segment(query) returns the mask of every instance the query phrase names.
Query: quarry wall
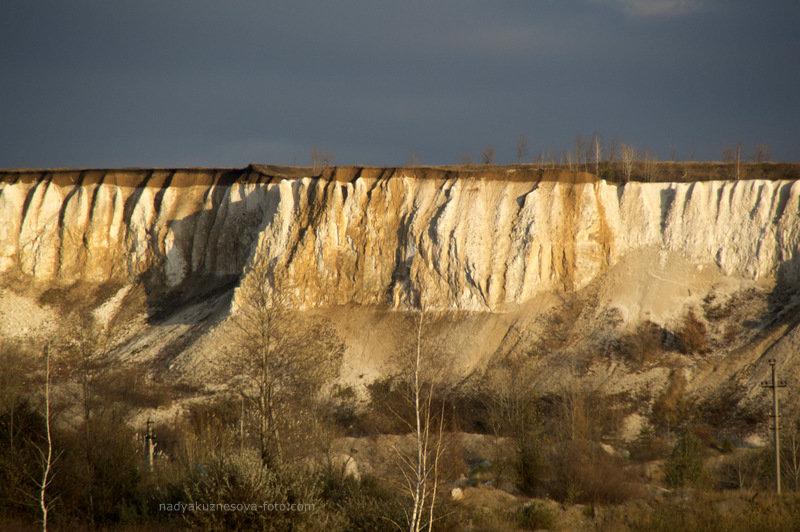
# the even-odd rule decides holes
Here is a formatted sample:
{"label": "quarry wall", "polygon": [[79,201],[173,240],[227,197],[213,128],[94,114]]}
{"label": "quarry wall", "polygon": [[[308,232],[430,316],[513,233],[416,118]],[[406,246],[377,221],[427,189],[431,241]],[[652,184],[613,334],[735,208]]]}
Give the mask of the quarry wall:
{"label": "quarry wall", "polygon": [[725,274],[757,279],[779,275],[789,281],[799,278],[796,260],[800,236],[800,182],[791,180],[759,180],[613,184],[583,173],[513,169],[370,168],[292,169],[251,165],[242,169],[0,171],[0,273],[19,272],[43,281],[133,281],[141,279],[168,292],[196,279],[242,276],[254,261],[265,261],[285,278],[295,307],[305,308],[352,303],[400,308],[422,304],[428,308],[501,311],[508,305],[525,302],[544,290],[578,290],[630,252],[647,248],[678,253],[696,264],[714,264]]}

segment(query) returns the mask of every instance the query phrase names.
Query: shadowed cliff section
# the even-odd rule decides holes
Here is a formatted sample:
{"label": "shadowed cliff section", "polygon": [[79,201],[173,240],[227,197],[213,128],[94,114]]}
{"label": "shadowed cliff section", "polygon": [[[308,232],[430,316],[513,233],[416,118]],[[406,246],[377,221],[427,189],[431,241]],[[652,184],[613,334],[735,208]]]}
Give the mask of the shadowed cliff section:
{"label": "shadowed cliff section", "polygon": [[182,300],[218,290],[238,279],[249,256],[251,244],[263,219],[260,199],[248,202],[249,196],[260,191],[272,178],[246,169],[230,170],[65,170],[34,172],[5,172],[0,183],[0,216],[3,226],[0,236],[0,265],[3,272],[29,276],[38,281],[67,285],[77,282],[101,283],[109,281],[142,283],[146,288],[151,307],[157,313],[164,298]]}

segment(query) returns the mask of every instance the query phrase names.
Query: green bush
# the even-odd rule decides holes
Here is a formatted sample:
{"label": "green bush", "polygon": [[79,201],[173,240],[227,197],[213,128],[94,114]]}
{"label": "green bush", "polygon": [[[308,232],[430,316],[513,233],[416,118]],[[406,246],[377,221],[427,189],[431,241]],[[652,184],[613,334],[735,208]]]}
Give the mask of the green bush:
{"label": "green bush", "polygon": [[662,438],[657,437],[652,428],[644,426],[641,430],[635,441],[631,444],[630,453],[632,459],[641,462],[645,462],[665,458],[669,453],[669,448]]}
{"label": "green bush", "polygon": [[664,465],[664,474],[667,485],[674,488],[695,485],[705,477],[703,458],[705,451],[705,446],[702,440],[691,434],[684,433],[674,446],[668,459]]}

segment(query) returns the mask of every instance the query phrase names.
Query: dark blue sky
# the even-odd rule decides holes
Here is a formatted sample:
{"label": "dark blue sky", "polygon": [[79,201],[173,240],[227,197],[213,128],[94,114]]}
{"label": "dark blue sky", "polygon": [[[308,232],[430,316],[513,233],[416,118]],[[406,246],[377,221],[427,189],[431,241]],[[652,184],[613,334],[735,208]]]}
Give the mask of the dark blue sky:
{"label": "dark blue sky", "polygon": [[721,159],[722,149],[741,140],[747,154],[757,142],[770,145],[776,160],[800,161],[800,3],[795,1],[711,0],[527,0],[498,2],[458,0],[392,2],[375,0],[267,2],[263,0],[4,0],[0,6],[0,118],[0,167],[242,166],[250,162],[309,164],[312,147],[334,153],[336,164],[394,165],[408,163],[414,152],[423,164],[458,163],[466,152],[476,159],[489,143],[497,149],[497,162],[513,162],[518,136],[526,135],[531,151],[571,149],[576,134],[628,142],[668,160],[673,145],[679,159],[688,159],[693,145],[698,159]]}

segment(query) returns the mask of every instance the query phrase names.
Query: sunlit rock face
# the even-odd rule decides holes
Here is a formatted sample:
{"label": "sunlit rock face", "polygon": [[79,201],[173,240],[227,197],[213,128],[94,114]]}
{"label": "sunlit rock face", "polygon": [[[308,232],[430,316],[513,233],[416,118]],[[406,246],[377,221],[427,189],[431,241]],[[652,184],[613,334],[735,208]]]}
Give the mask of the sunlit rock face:
{"label": "sunlit rock face", "polygon": [[0,271],[17,270],[41,280],[75,281],[135,280],[145,275],[167,288],[174,287],[193,275],[223,276],[240,274],[249,256],[250,246],[262,220],[269,186],[263,183],[269,179],[247,171],[195,170],[141,170],[4,173],[0,186]]}
{"label": "sunlit rock face", "polygon": [[168,291],[192,279],[246,275],[249,268],[264,261],[281,279],[290,301],[298,308],[348,304],[500,311],[510,305],[526,302],[542,291],[570,291],[582,288],[634,250],[650,249],[677,253],[694,264],[715,264],[724,274],[759,279],[780,274],[789,279],[798,278],[794,260],[800,239],[800,185],[795,181],[729,181],[611,184],[580,173],[496,169],[482,170],[340,168],[321,171],[253,166],[238,170],[125,170],[4,172],[0,177],[0,272],[18,271],[41,280],[131,281],[144,278]]}

